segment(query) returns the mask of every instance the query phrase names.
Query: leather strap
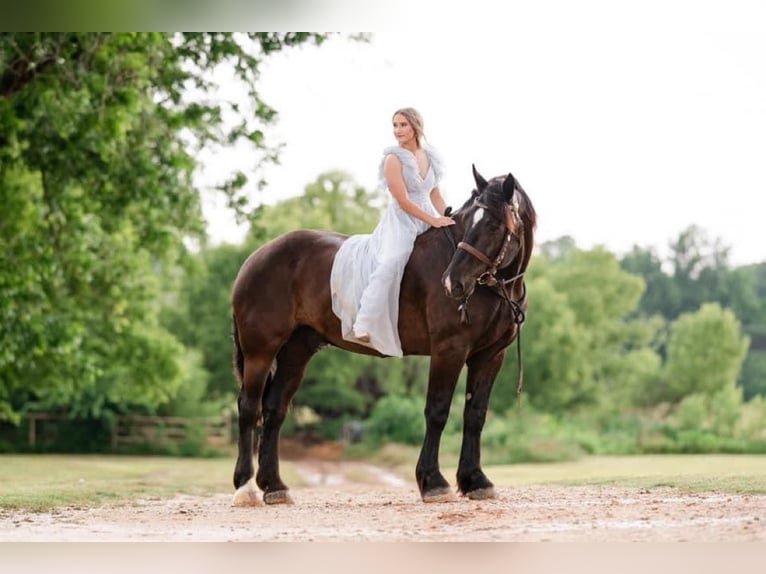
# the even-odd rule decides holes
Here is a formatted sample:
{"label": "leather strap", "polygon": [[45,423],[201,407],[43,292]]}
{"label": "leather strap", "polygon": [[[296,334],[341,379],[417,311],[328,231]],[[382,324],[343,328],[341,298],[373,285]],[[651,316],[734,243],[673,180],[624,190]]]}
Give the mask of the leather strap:
{"label": "leather strap", "polygon": [[469,253],[490,267],[494,266],[493,265],[492,261],[485,255],[470,245],[462,241],[458,243],[457,247]]}

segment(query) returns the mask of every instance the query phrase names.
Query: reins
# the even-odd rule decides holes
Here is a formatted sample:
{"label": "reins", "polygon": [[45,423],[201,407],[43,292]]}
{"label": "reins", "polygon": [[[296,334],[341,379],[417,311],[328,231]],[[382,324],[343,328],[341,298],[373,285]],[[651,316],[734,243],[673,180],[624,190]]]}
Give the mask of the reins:
{"label": "reins", "polygon": [[[467,252],[488,266],[487,270],[477,277],[475,281],[480,285],[485,285],[508,302],[512,320],[517,326],[517,358],[518,364],[517,393],[517,403],[520,411],[522,404],[523,376],[523,369],[521,339],[521,327],[525,320],[526,316],[522,307],[526,299],[526,285],[522,280],[522,294],[518,302],[513,300],[509,294],[513,287],[514,283],[525,275],[525,271],[521,270],[524,261],[525,243],[523,237],[523,224],[518,214],[518,205],[513,205],[509,210],[513,212],[518,226],[522,228],[518,235],[520,244],[519,257],[519,264],[516,275],[508,279],[497,279],[496,274],[505,258],[513,234],[510,215],[506,214],[506,234],[501,249],[493,261],[483,253],[463,240],[455,244],[455,239],[449,227],[442,228],[454,250],[461,249]],[[470,296],[466,296],[458,307],[462,324],[471,324],[467,306]],[[483,208],[488,208],[480,203]]]}
{"label": "reins", "polygon": [[[516,391],[518,407],[521,411],[522,403],[523,377],[522,346],[521,348],[521,327],[525,319],[525,314],[521,306],[526,298],[526,287],[524,282],[522,282],[522,296],[519,302],[513,301],[508,294],[504,285],[500,292],[505,299],[509,304],[514,322],[518,327],[516,342],[517,342],[517,356],[518,366],[517,389]],[[514,281],[524,275],[522,273],[513,278]]]}

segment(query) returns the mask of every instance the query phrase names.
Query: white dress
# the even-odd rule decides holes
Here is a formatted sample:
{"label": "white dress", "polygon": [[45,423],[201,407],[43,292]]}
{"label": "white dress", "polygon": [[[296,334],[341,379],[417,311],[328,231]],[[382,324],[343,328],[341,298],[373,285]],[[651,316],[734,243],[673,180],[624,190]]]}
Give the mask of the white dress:
{"label": "white dress", "polygon": [[[384,355],[401,357],[403,355],[398,330],[399,297],[401,280],[416,238],[430,227],[427,223],[407,213],[392,199],[372,234],[355,235],[348,238],[341,246],[335,257],[331,273],[332,310],[341,320],[343,338],[375,349]],[[425,211],[435,216],[439,215],[430,200],[430,191],[437,186],[443,175],[443,163],[433,148],[423,145],[429,161],[429,167],[425,177],[421,177],[414,154],[398,145],[384,149],[379,171],[382,188],[387,186],[383,173],[383,163],[387,155],[395,154],[402,162],[403,176],[409,199]],[[357,330],[367,332],[371,338],[368,344],[353,337],[355,322]]]}

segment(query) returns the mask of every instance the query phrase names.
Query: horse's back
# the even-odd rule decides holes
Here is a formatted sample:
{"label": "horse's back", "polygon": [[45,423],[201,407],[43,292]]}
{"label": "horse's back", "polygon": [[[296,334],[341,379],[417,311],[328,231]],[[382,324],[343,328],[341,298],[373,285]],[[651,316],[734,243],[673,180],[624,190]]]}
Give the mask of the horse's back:
{"label": "horse's back", "polygon": [[253,252],[243,264],[235,280],[232,291],[232,308],[237,322],[248,323],[256,321],[262,322],[269,316],[286,328],[298,321],[306,313],[315,314],[318,310],[316,305],[324,306],[329,299],[329,279],[335,253],[347,236],[334,232],[310,230],[295,230],[282,235],[268,242]]}
{"label": "horse's back", "polygon": [[294,271],[312,263],[321,264],[323,259],[332,258],[346,236],[335,232],[308,230],[295,230],[281,235],[271,240],[252,252],[241,267],[234,283],[234,290],[235,294],[239,289],[247,289],[251,281],[260,276],[264,273],[275,276],[279,276],[281,271]]}

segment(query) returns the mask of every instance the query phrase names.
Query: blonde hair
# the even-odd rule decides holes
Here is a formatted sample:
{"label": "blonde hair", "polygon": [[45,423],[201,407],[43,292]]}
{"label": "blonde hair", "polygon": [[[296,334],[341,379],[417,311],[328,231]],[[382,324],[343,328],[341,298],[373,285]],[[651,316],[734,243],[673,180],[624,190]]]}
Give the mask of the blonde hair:
{"label": "blonde hair", "polygon": [[401,115],[405,117],[412,127],[415,133],[415,138],[419,147],[422,143],[422,140],[425,140],[424,127],[422,116],[416,109],[410,107],[407,107],[396,110],[392,116],[392,120],[397,115]]}

